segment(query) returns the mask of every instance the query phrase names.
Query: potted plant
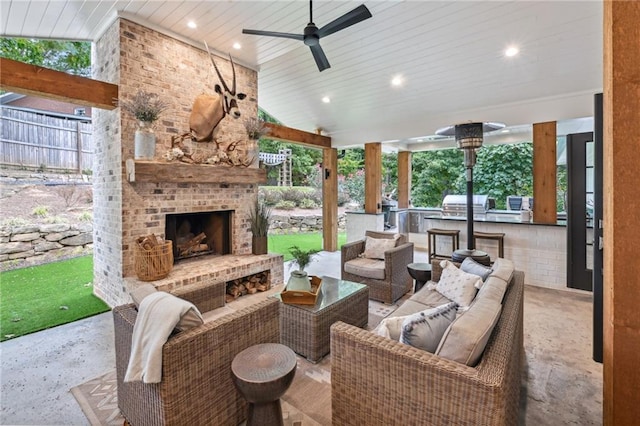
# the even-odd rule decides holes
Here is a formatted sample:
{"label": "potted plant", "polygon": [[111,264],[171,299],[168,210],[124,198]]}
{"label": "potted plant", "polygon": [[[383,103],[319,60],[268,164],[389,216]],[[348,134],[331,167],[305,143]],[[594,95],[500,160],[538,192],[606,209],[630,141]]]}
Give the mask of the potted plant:
{"label": "potted plant", "polygon": [[125,101],[119,101],[118,105],[135,117],[138,121],[138,128],[135,133],[134,158],[150,160],[154,158],[156,138],[152,127],[154,122],[158,120],[160,114],[168,108],[168,104],[160,99],[158,95],[140,90],[131,100]]}
{"label": "potted plant", "polygon": [[310,264],[314,257],[318,252],[318,250],[303,250],[297,246],[293,246],[289,249],[289,253],[293,256],[292,264],[297,264],[299,269],[292,271],[287,286],[287,290],[310,291],[311,287],[307,272],[303,269]]}
{"label": "potted plant", "polygon": [[265,203],[256,198],[254,206],[250,211],[250,216],[251,230],[253,235],[252,240],[252,254],[267,254],[268,250],[268,232],[270,224],[271,210]]}

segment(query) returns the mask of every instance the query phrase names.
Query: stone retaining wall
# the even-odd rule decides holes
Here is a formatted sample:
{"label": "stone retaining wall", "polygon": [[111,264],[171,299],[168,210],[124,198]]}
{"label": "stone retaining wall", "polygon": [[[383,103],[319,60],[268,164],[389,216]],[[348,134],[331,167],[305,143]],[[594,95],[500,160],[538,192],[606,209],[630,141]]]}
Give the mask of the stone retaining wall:
{"label": "stone retaining wall", "polygon": [[[293,215],[289,216],[281,215],[272,215],[270,222],[271,224],[269,230],[269,234],[292,234],[302,232],[318,232],[322,231],[322,215]],[[346,214],[338,214],[338,230],[343,232],[346,228]]]}
{"label": "stone retaining wall", "polygon": [[91,223],[70,224],[66,223],[56,223],[52,224],[40,224],[12,226],[5,226],[0,229],[0,270],[3,271],[30,266],[43,264],[81,255],[91,254],[93,245],[93,231]]}

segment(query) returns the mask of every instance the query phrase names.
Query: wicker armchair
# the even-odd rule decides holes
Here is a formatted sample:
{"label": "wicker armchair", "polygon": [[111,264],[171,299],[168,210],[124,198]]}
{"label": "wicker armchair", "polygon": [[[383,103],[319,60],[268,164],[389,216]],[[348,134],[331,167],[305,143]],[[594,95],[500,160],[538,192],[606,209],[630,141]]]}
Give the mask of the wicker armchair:
{"label": "wicker armchair", "polygon": [[[115,339],[118,405],[123,415],[129,423],[136,426],[147,425],[179,425],[183,424],[214,425],[236,425],[246,419],[247,405],[244,399],[236,390],[231,380],[231,363],[235,355],[251,345],[262,343],[279,343],[279,302],[274,299],[268,299],[194,328],[171,336],[163,348],[162,382],[154,384],[145,384],[141,382],[123,383],[130,354],[133,329],[137,314],[134,303],[113,308]],[[194,300],[194,294],[180,294],[200,307],[205,301]]]}
{"label": "wicker armchair", "polygon": [[[516,270],[503,300],[502,313],[493,331],[480,361],[474,368],[378,335],[341,322],[334,323],[331,328],[332,421],[334,425],[474,425],[515,425],[519,423],[521,369],[524,356],[523,339],[523,308],[524,274]],[[440,271],[435,269],[433,279],[439,280]]]}
{"label": "wicker armchair", "polygon": [[[384,279],[376,279],[358,275],[345,271],[345,263],[357,258],[365,251],[365,239],[345,244],[341,249],[341,279],[366,284],[369,288],[369,298],[391,304],[412,289],[412,279],[408,272],[407,265],[413,262],[414,244],[409,242],[405,235],[400,235],[396,247],[385,252],[384,267]],[[393,238],[396,234],[385,232],[366,231],[365,235],[374,238]]]}

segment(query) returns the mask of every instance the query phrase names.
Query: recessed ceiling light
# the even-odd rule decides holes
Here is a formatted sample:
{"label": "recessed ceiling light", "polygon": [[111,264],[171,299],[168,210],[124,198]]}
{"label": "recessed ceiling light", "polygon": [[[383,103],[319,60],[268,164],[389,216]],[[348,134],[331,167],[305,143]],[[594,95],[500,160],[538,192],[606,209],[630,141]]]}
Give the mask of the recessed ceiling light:
{"label": "recessed ceiling light", "polygon": [[233,44],[233,48],[237,50],[241,49],[241,47],[242,47],[240,43],[236,42]]}
{"label": "recessed ceiling light", "polygon": [[403,84],[403,80],[402,76],[399,75],[392,78],[391,83],[392,85],[397,87],[402,85]]}
{"label": "recessed ceiling light", "polygon": [[187,24],[188,27],[194,29],[197,27],[196,23],[193,21],[189,21]]}
{"label": "recessed ceiling light", "polygon": [[322,102],[326,103],[330,103],[331,101],[330,97],[326,96],[325,95],[322,99]]}
{"label": "recessed ceiling light", "polygon": [[505,50],[505,56],[510,57],[516,56],[519,52],[519,49],[513,45]]}
{"label": "recessed ceiling light", "polygon": [[508,133],[511,131],[508,129],[504,129],[500,132],[503,133]]}

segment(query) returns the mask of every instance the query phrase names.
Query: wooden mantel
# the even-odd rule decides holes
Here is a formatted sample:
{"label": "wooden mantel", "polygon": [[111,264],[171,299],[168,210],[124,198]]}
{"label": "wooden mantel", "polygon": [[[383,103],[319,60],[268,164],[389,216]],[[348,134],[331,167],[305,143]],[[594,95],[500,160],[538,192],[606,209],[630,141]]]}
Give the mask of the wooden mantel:
{"label": "wooden mantel", "polygon": [[125,163],[128,182],[167,182],[190,183],[213,183],[244,184],[261,184],[267,182],[267,169],[242,167],[234,167],[222,165],[213,165],[191,164],[180,162],[145,161],[129,159]]}

